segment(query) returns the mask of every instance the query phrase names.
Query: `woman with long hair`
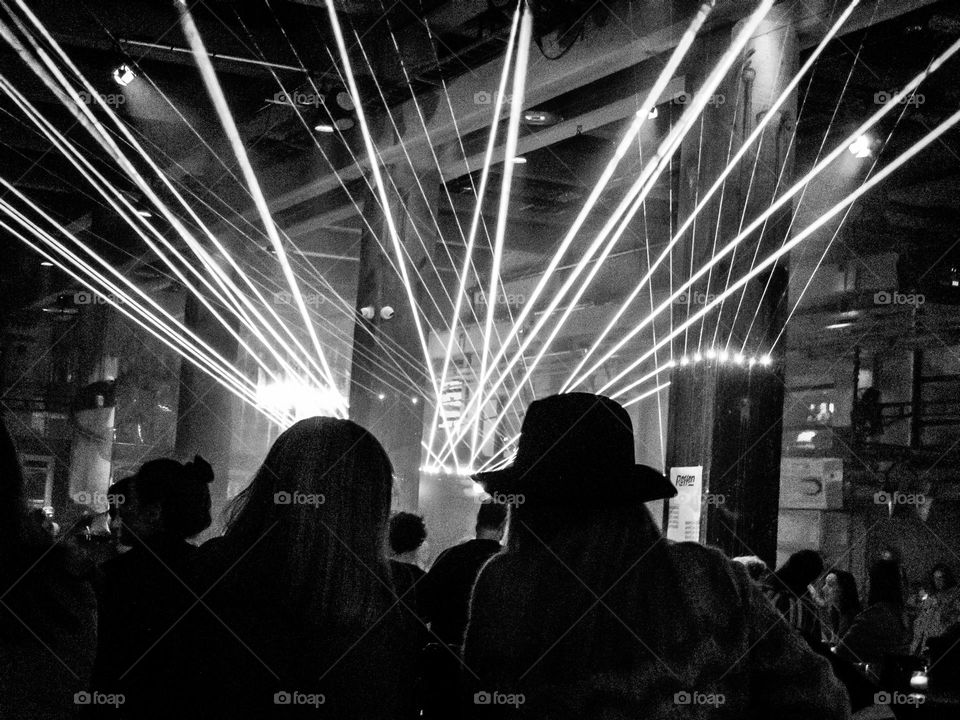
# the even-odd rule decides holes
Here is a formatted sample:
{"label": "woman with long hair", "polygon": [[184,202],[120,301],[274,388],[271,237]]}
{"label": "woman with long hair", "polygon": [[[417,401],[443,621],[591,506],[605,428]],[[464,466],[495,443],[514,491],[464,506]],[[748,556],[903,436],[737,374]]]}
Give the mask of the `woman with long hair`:
{"label": "woman with long hair", "polygon": [[822,593],[824,604],[824,640],[830,646],[835,645],[851,626],[853,621],[862,609],[859,593],[855,577],[849,571],[835,569],[829,571],[824,578]]}
{"label": "woman with long hair", "polygon": [[96,643],[96,606],[92,588],[84,576],[85,565],[79,561],[67,532],[59,542],[27,520],[22,473],[13,442],[0,418],[0,718],[74,718],[80,693],[87,689]]}
{"label": "woman with long hair", "polygon": [[888,655],[901,655],[907,653],[909,637],[904,619],[904,596],[899,563],[893,559],[880,559],[873,564],[869,571],[867,607],[855,617],[851,626],[841,638],[836,650],[838,656],[856,662],[880,662]]}
{"label": "woman with long hair", "polygon": [[924,585],[927,590],[914,625],[914,634],[912,646],[912,654],[921,654],[926,651],[927,642],[948,632],[960,623],[960,588],[949,566],[939,563],[932,568]]}
{"label": "woman with long hair", "polygon": [[551,720],[704,717],[846,718],[849,709],[847,697],[825,663],[783,622],[741,565],[729,561],[718,551],[696,544],[665,541],[643,503],[676,494],[670,482],[655,470],[635,464],[630,417],[623,408],[608,398],[576,392],[534,401],[524,419],[516,459],[511,467],[474,476],[491,493],[515,499],[507,551],[494,556],[483,568],[474,588],[463,654],[464,701],[467,717]]}
{"label": "woman with long hair", "polygon": [[198,658],[192,705],[197,717],[282,717],[290,714],[342,720],[406,718],[412,713],[415,651],[412,632],[398,608],[387,562],[386,535],[391,500],[392,466],[380,443],[367,431],[351,421],[317,417],[300,421],[279,436],[252,482],[232,503],[225,535],[204,545],[199,574],[205,592],[188,625],[194,646],[190,654]]}

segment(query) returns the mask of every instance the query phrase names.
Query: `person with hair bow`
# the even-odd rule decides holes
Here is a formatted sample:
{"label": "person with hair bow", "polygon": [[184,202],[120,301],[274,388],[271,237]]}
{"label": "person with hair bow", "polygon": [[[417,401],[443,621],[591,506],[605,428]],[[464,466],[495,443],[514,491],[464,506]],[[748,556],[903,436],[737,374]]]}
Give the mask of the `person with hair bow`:
{"label": "person with hair bow", "polygon": [[191,580],[192,564],[198,548],[188,540],[205,531],[211,524],[211,500],[209,487],[214,478],[213,469],[207,461],[198,456],[185,464],[166,458],[149,461],[124,483],[125,496],[115,498],[119,542],[131,549],[104,564],[98,595],[98,645],[90,691],[104,695],[123,696],[123,704],[91,706],[89,716],[110,715],[143,718],[157,716],[162,706],[158,701],[163,692],[164,679],[179,656],[177,634],[170,632],[198,598]]}

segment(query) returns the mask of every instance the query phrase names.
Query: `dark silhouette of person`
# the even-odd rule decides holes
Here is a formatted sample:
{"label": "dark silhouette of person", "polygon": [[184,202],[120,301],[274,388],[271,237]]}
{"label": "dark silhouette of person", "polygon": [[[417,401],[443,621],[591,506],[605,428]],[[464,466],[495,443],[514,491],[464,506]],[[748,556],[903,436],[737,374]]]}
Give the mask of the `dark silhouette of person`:
{"label": "dark silhouette of person", "polygon": [[171,631],[195,602],[196,596],[191,584],[191,563],[198,549],[187,540],[204,531],[211,524],[209,483],[214,479],[210,464],[199,457],[185,465],[171,459],[158,459],[145,463],[134,476],[112,487],[120,542],[131,549],[101,564],[98,594],[98,632],[97,655],[90,691],[95,694],[123,696],[123,704],[93,702],[87,710],[89,716],[155,717],[163,715],[157,697],[163,692],[164,674],[177,660],[180,650]]}
{"label": "dark silhouette of person", "polygon": [[265,718],[302,717],[343,720],[388,720],[414,718],[416,647],[414,629],[398,603],[385,553],[392,484],[392,464],[376,437],[349,420],[319,417],[299,421],[278,437],[252,481],[229,505],[225,535],[203,544],[197,568],[202,599],[179,629],[185,636],[184,664],[174,687],[181,702],[175,717],[218,718]]}
{"label": "dark silhouette of person", "polygon": [[0,418],[0,717],[60,720],[74,717],[89,682],[96,644],[96,605],[93,589],[85,574],[87,567],[69,529],[56,541],[46,529],[29,519],[24,497],[24,480],[14,444]]}
{"label": "dark silhouette of person", "polygon": [[774,605],[790,626],[803,636],[814,649],[822,644],[822,628],[820,620],[820,610],[814,599],[810,588],[824,571],[823,559],[817,551],[810,549],[804,549],[796,552],[789,556],[782,566],[774,572],[770,579],[770,597]]}
{"label": "dark silhouette of person", "polygon": [[418,554],[427,538],[427,531],[423,517],[410,512],[397,512],[391,516],[389,527],[389,543],[391,552],[390,567],[394,584],[403,606],[423,623],[429,622],[429,618],[421,598],[420,586],[425,573],[418,563]]}
{"label": "dark silhouette of person", "polygon": [[505,534],[508,511],[508,506],[488,500],[481,505],[477,515],[475,530],[476,537],[446,550],[437,557],[422,584],[422,596],[431,620],[431,629],[439,640],[449,645],[461,647],[467,624],[470,596],[477,577],[484,564],[502,549],[501,542]]}
{"label": "dark silhouette of person", "polygon": [[871,566],[868,576],[868,594],[866,606],[854,619],[850,627],[841,637],[836,649],[837,656],[854,662],[880,662],[887,656],[907,654],[909,635],[904,616],[904,597],[899,564],[896,560],[880,558]]}
{"label": "dark silhouette of person", "polygon": [[464,708],[466,717],[551,720],[704,717],[728,718],[837,719],[849,717],[849,700],[828,666],[780,617],[741,565],[698,543],[667,541],[661,534],[643,503],[677,494],[667,479],[657,471],[635,463],[632,425],[628,413],[612,399],[585,393],[570,393],[537,400],[526,411],[514,464],[502,470],[473,476],[492,494],[505,493],[522,499],[511,512],[508,548],[485,564],[474,588],[463,654]]}

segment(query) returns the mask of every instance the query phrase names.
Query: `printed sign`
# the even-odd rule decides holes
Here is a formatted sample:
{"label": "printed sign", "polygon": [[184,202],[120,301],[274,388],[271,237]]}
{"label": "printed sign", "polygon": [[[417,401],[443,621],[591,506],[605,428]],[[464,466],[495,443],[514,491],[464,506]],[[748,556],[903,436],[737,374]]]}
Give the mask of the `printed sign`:
{"label": "printed sign", "polygon": [[669,506],[666,537],[671,540],[699,542],[700,538],[702,494],[702,466],[670,467],[670,480],[677,490],[677,496],[668,500]]}

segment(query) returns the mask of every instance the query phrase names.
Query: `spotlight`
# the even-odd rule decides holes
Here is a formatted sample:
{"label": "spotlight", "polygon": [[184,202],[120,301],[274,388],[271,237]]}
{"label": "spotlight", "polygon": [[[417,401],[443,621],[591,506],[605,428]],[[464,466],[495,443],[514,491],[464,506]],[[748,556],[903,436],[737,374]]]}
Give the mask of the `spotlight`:
{"label": "spotlight", "polygon": [[144,218],[150,218],[154,216],[151,211],[144,209],[140,209],[136,211],[137,215]]}
{"label": "spotlight", "polygon": [[384,393],[379,393],[377,397],[378,397],[378,400],[383,401],[385,400],[386,396]]}
{"label": "spotlight", "polygon": [[395,311],[393,307],[389,306],[384,306],[380,311],[380,315],[382,319],[386,320],[390,320],[394,317]]}
{"label": "spotlight", "polygon": [[751,367],[756,364],[757,360],[755,357],[750,357],[748,363],[749,366]]}
{"label": "spotlight", "polygon": [[734,356],[734,360],[736,364],[741,364],[744,362],[745,358],[743,354],[742,353],[738,353]]}
{"label": "spotlight", "polygon": [[848,149],[854,156],[860,159],[871,157],[873,153],[872,150],[872,140],[867,134],[861,134],[851,143]]}
{"label": "spotlight", "polygon": [[772,362],[770,355],[765,355],[760,358],[760,363],[764,366],[769,366]]}
{"label": "spotlight", "polygon": [[710,348],[706,353],[706,357],[709,359],[715,359],[717,354],[715,349],[714,348]]}
{"label": "spotlight", "polygon": [[702,353],[698,352],[694,354],[694,362],[701,362],[703,359]]}
{"label": "spotlight", "polygon": [[685,355],[683,356],[682,356],[680,360],[680,364],[681,366],[685,366],[689,364],[689,358]]}
{"label": "spotlight", "polygon": [[726,362],[729,358],[729,353],[725,350],[723,350],[719,352],[718,356],[719,360],[721,363]]}
{"label": "spotlight", "polygon": [[360,313],[363,318],[368,320],[372,320],[375,316],[375,310],[373,306],[365,306],[360,309]]}
{"label": "spotlight", "polygon": [[657,118],[659,114],[658,109],[659,108],[655,107],[653,108],[652,108],[648,115],[648,119],[652,120]]}
{"label": "spotlight", "polygon": [[523,119],[525,124],[533,126],[546,126],[555,124],[559,119],[555,113],[545,110],[537,110],[534,109],[523,112]]}
{"label": "spotlight", "polygon": [[334,125],[327,123],[319,123],[314,126],[314,130],[319,133],[333,133],[336,129]]}
{"label": "spotlight", "polygon": [[55,265],[51,262],[45,260],[40,262],[41,267],[52,267]]}
{"label": "spotlight", "polygon": [[136,75],[132,68],[126,63],[122,63],[113,70],[112,76],[117,85],[124,87],[129,85],[136,77]]}
{"label": "spotlight", "polygon": [[420,398],[415,397],[411,398],[412,405],[417,405]]}

